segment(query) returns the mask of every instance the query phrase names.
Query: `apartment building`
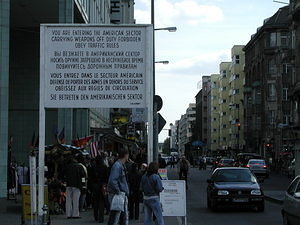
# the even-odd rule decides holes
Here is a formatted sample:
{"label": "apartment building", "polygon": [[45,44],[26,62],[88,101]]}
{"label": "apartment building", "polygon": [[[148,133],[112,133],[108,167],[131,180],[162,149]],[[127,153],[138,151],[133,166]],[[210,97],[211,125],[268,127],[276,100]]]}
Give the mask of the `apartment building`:
{"label": "apartment building", "polygon": [[229,86],[229,119],[230,124],[229,125],[229,138],[228,142],[229,148],[233,150],[237,153],[243,151],[245,145],[244,140],[244,126],[245,128],[244,119],[244,89],[245,75],[244,71],[245,59],[245,55],[243,50],[244,46],[242,45],[234,45],[231,50],[231,57],[232,59],[230,71]]}

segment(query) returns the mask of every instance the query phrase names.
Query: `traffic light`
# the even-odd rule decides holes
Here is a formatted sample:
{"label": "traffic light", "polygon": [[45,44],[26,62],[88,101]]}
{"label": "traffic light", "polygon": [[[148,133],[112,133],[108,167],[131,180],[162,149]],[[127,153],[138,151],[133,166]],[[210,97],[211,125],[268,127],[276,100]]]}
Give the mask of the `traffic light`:
{"label": "traffic light", "polygon": [[270,150],[271,144],[270,143],[266,143],[265,146],[267,150]]}
{"label": "traffic light", "polygon": [[241,124],[242,123],[238,123],[235,125],[239,128],[237,129],[240,130]]}

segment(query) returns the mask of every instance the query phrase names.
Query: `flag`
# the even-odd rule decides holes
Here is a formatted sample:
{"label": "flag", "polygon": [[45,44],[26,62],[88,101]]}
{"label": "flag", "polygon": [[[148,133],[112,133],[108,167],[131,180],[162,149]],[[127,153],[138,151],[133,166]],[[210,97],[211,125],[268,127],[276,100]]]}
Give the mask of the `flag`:
{"label": "flag", "polygon": [[87,136],[89,137],[79,138],[77,136],[77,140],[74,140],[72,141],[73,145],[77,146],[78,147],[85,148],[89,141],[89,140],[93,138],[93,136]]}
{"label": "flag", "polygon": [[58,129],[56,128],[53,129],[54,141],[54,145],[59,144],[58,137]]}
{"label": "flag", "polygon": [[65,128],[63,128],[60,133],[58,137],[58,141],[59,140],[61,144],[65,144]]}
{"label": "flag", "polygon": [[99,154],[100,156],[100,152],[98,148],[98,143],[96,140],[95,142],[91,142],[90,145],[90,154],[91,158],[94,158],[98,156]]}

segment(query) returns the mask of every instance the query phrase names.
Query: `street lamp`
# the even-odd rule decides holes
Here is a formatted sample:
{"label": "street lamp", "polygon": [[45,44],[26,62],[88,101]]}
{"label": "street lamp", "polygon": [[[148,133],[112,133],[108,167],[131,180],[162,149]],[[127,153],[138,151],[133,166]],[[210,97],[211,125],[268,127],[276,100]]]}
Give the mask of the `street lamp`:
{"label": "street lamp", "polygon": [[[156,103],[154,101],[153,108],[153,124],[154,122],[153,131],[152,149],[150,149],[150,146],[148,146],[148,163],[150,163],[152,161],[158,161],[158,119],[157,112],[158,107]],[[154,0],[151,0],[151,23],[153,26],[154,31],[162,30],[166,30],[170,32],[174,32],[178,29],[176,27],[172,27],[160,28],[155,29],[155,25],[154,6]],[[153,59],[153,99],[155,95],[155,32],[153,32],[153,47],[152,51]],[[152,153],[154,154],[149,154],[151,150],[152,150]],[[163,63],[166,64],[166,63],[167,62]]]}
{"label": "street lamp", "polygon": [[169,61],[156,61],[155,63],[168,64],[169,64]]}
{"label": "street lamp", "polygon": [[170,32],[176,32],[177,31],[177,27],[168,27],[164,28],[157,28],[153,29],[156,31],[161,30],[166,30]]}

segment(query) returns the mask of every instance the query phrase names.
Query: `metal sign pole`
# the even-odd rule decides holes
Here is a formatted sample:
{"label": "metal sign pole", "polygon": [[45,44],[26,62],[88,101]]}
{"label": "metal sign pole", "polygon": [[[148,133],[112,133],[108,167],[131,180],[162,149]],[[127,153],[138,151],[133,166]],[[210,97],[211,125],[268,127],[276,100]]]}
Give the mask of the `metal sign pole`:
{"label": "metal sign pole", "polygon": [[[44,42],[42,41],[40,45],[40,96],[39,117],[39,141],[38,162],[38,210],[39,222],[42,222],[43,213],[44,199],[44,184],[45,182],[44,173],[45,161],[44,163],[45,157],[45,115],[44,98],[45,92],[44,94],[45,88],[44,89],[45,81],[44,83],[45,75],[45,57],[46,47]],[[45,27],[43,26],[42,25],[40,32],[40,40],[44,40],[45,31]]]}
{"label": "metal sign pole", "polygon": [[[148,61],[146,65],[147,83],[147,96],[148,102],[147,100],[148,118],[148,137],[147,156],[147,160],[148,164],[153,161],[153,150],[154,130],[154,126],[153,109],[154,109],[153,105],[154,97],[153,99],[154,94],[154,90],[153,67],[154,64],[153,59],[153,51],[149,50],[151,51],[147,51],[147,57]],[[151,46],[153,49],[153,35],[154,31],[153,26],[147,28],[147,46]]]}

